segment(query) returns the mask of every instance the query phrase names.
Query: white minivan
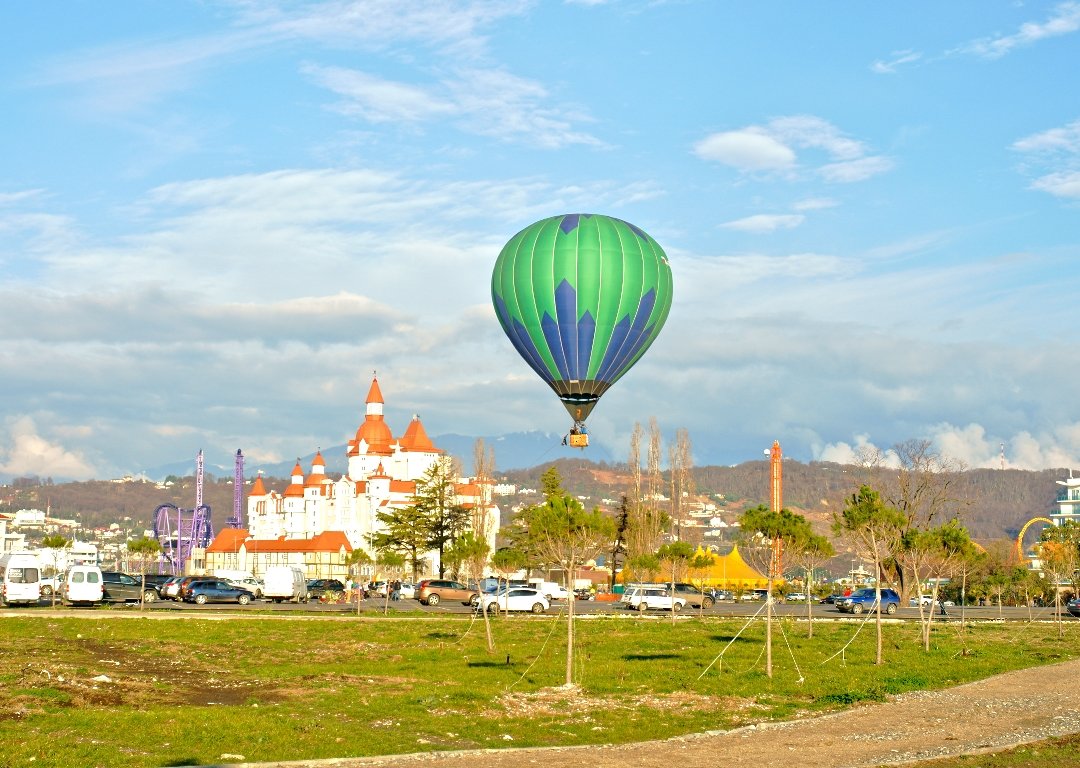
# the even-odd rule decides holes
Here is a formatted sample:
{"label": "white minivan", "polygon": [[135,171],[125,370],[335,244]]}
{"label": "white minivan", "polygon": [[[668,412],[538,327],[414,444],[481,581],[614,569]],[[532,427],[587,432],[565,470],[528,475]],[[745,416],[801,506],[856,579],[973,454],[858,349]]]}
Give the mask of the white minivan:
{"label": "white minivan", "polygon": [[37,604],[40,598],[40,582],[41,566],[38,554],[30,552],[10,552],[0,556],[0,601],[5,605],[21,604],[28,605]]}
{"label": "white minivan", "polygon": [[69,605],[83,605],[101,603],[104,595],[103,580],[101,569],[95,565],[75,565],[68,570],[64,580],[63,591],[63,601]]}
{"label": "white minivan", "polygon": [[274,602],[291,601],[298,602],[307,602],[309,598],[307,584],[307,580],[304,570],[297,566],[269,566],[263,574],[263,596],[266,600]]}

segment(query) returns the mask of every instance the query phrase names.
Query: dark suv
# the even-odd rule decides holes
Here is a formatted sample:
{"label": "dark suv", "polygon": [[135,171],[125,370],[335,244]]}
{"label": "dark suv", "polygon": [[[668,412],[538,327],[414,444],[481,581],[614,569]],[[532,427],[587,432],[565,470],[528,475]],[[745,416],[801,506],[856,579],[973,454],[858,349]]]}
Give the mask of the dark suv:
{"label": "dark suv", "polygon": [[345,591],[346,587],[340,580],[334,579],[315,579],[307,581],[309,599],[318,599],[325,593],[340,593]]}
{"label": "dark suv", "polygon": [[[875,609],[877,597],[875,588],[864,588],[855,591],[850,595],[835,602],[838,611],[858,614]],[[893,589],[881,589],[881,605],[884,612],[891,615],[897,612],[900,600],[898,595]]]}
{"label": "dark suv", "polygon": [[418,586],[417,597],[422,604],[434,606],[443,600],[461,601],[464,605],[476,605],[479,600],[479,589],[470,588],[464,584],[452,580],[432,579],[421,581]]}
{"label": "dark suv", "polygon": [[142,600],[141,576],[138,580],[133,576],[118,572],[102,571],[103,585],[103,602],[138,602]]}

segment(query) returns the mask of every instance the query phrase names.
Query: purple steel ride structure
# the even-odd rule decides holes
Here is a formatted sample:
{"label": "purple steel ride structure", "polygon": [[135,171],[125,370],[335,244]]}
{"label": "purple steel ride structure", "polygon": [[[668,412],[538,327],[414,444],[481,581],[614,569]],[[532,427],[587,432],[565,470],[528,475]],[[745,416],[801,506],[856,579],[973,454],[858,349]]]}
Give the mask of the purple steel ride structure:
{"label": "purple steel ride structure", "polygon": [[242,512],[244,481],[244,458],[241,450],[238,449],[235,456],[234,477],[234,495],[232,516],[226,520],[226,525],[235,529],[239,529],[243,527],[243,517]]}
{"label": "purple steel ride structure", "polygon": [[213,530],[210,518],[211,510],[209,506],[201,505],[192,510],[181,509],[172,504],[162,504],[156,510],[154,516],[154,536],[162,546],[158,572],[180,575],[185,573],[186,566],[195,548],[205,548],[213,540]]}
{"label": "purple steel ride structure", "polygon": [[155,511],[153,518],[154,536],[162,546],[159,561],[159,573],[185,574],[187,564],[196,548],[204,548],[209,545],[213,538],[210,507],[203,503],[204,461],[201,449],[196,460],[196,504],[194,510],[185,510],[168,503],[160,505]]}

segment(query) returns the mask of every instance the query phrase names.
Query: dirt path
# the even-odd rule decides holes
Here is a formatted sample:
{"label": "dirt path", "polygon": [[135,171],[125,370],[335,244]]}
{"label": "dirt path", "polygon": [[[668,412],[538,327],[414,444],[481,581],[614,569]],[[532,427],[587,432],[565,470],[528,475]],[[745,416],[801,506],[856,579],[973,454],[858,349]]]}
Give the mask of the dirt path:
{"label": "dirt path", "polygon": [[1019,744],[1080,732],[1080,659],[1056,665],[1013,672],[947,690],[903,694],[881,704],[870,705],[812,719],[752,726],[731,731],[700,734],[666,740],[623,745],[533,749],[481,750],[295,762],[261,763],[258,768],[317,766],[321,768],[511,768],[534,765],[546,768],[675,768],[709,768],[736,766],[799,768],[854,768],[905,763],[939,757],[995,751]]}

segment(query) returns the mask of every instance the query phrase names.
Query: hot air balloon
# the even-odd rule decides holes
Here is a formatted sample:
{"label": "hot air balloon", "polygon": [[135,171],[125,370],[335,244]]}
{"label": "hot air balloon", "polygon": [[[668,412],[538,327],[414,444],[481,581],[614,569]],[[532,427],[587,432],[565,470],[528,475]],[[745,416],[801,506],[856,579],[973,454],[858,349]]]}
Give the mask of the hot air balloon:
{"label": "hot air balloon", "polygon": [[574,421],[568,443],[581,448],[589,444],[584,422],[601,396],[634,365],[657,337],[670,311],[673,281],[667,257],[655,240],[638,227],[613,217],[590,214],[567,214],[540,220],[517,233],[500,252],[492,274],[492,299],[501,326],[521,356],[561,399]]}

